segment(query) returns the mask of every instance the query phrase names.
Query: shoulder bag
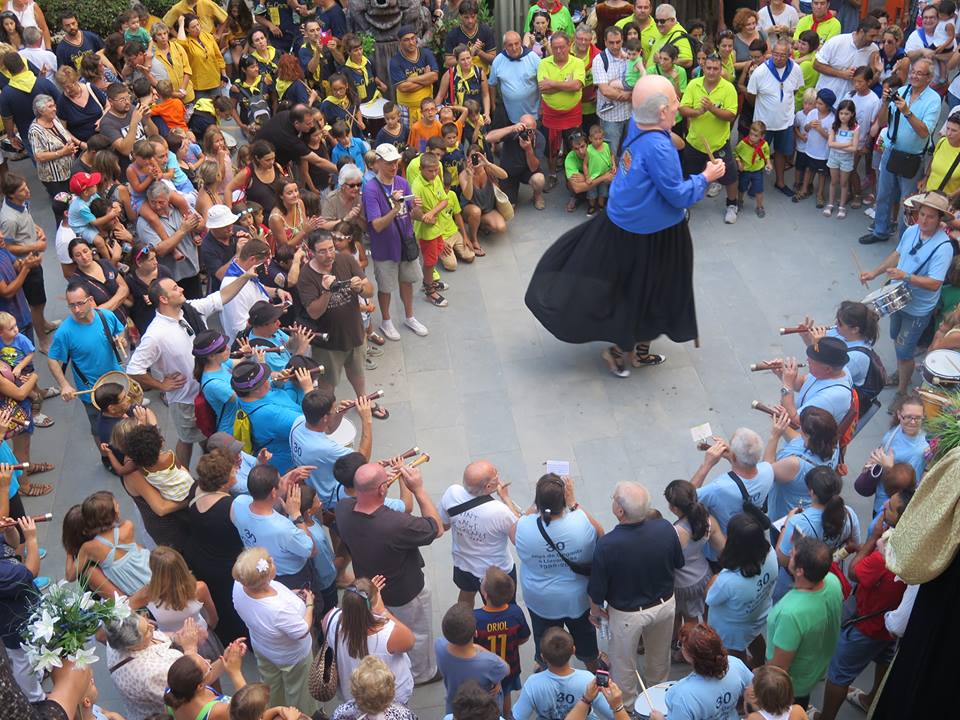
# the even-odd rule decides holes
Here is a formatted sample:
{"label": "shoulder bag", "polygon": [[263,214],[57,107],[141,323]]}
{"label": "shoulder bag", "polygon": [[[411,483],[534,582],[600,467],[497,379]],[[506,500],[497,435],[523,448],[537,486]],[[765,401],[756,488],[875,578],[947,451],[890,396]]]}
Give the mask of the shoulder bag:
{"label": "shoulder bag", "polygon": [[[393,221],[401,240],[401,260],[407,262],[416,261],[420,256],[419,245],[414,234],[409,237],[405,234],[396,215]],[[392,206],[391,198],[383,184],[377,179],[375,179],[376,184],[380,189],[388,203]]]}
{"label": "shoulder bag", "polygon": [[734,471],[729,471],[728,475],[736,484],[742,496],[742,506],[743,512],[749,516],[759,524],[764,531],[769,530],[772,526],[772,522],[762,509],[755,505],[750,497],[741,478]]}
{"label": "shoulder bag", "polygon": [[[905,178],[915,178],[920,169],[923,155],[927,147],[920,153],[910,153],[898,150],[892,146],[896,141],[902,114],[899,109],[895,109],[891,126],[892,130],[889,134],[889,141],[891,145],[891,152],[888,158],[886,169],[893,174]],[[909,98],[912,88],[908,84],[902,96],[905,100]]]}
{"label": "shoulder bag", "polygon": [[492,495],[485,495],[473,498],[450,508],[447,512],[447,516],[451,518],[455,517],[483,504],[493,501]]}
{"label": "shoulder bag", "polygon": [[[336,655],[338,643],[339,628],[342,613],[339,611],[330,618],[324,640],[311,666],[308,678],[308,691],[313,698],[320,702],[326,702],[332,700],[336,695],[338,687],[338,673]],[[328,641],[330,625],[336,621],[332,646]]]}
{"label": "shoulder bag", "polygon": [[536,522],[540,533],[548,545],[575,574],[589,577],[591,573],[592,563],[581,563],[572,561],[563,554],[547,533],[541,518],[537,517]]}

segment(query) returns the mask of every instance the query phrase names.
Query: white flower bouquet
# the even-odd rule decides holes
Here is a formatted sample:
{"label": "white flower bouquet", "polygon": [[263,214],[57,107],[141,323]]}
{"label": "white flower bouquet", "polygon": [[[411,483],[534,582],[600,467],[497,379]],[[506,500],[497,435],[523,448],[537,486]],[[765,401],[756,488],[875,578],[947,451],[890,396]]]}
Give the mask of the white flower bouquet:
{"label": "white flower bouquet", "polygon": [[117,595],[112,599],[102,601],[78,583],[61,580],[39,598],[21,632],[23,649],[36,672],[44,673],[63,665],[64,659],[71,661],[78,669],[97,661],[94,648],[86,647],[102,623],[118,621],[127,618],[131,613],[126,596]]}

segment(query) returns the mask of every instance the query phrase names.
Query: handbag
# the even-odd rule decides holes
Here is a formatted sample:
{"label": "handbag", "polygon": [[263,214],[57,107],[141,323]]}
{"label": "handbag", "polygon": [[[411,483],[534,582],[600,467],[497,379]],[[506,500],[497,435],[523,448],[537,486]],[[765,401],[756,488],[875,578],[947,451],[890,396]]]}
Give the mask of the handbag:
{"label": "handbag", "polygon": [[[925,149],[920,153],[909,153],[892,148],[887,161],[886,169],[893,174],[905,178],[914,178],[919,171]],[[897,138],[900,120],[902,114],[898,108],[894,113],[892,124],[892,131],[889,135],[889,140],[891,144],[895,143]],[[912,88],[908,84],[902,97],[909,97]]]}
{"label": "handbag", "polygon": [[[331,619],[327,628],[328,632],[312,664],[308,677],[308,691],[313,698],[320,702],[326,702],[331,700],[335,697],[338,687],[338,673],[336,657],[341,612],[339,610]],[[332,647],[328,642],[329,628],[335,619],[337,623],[334,633],[334,640]]]}
{"label": "handbag", "polygon": [[573,572],[578,575],[589,577],[592,569],[592,563],[581,563],[572,561],[563,554],[557,546],[547,534],[541,518],[537,517],[537,526],[542,536],[548,545],[560,558],[569,568]]}
{"label": "handbag", "polygon": [[505,221],[509,221],[514,218],[515,211],[513,206],[510,202],[505,192],[500,189],[495,183],[493,188],[496,205],[496,209],[504,219]]}

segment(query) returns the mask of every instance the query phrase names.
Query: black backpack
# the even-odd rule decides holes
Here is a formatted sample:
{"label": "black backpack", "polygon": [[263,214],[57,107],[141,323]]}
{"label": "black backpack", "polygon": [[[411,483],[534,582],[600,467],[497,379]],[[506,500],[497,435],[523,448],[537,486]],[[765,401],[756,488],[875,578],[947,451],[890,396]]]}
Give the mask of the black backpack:
{"label": "black backpack", "polygon": [[691,48],[692,57],[695,63],[699,51],[702,47],[702,42],[697,39],[686,32],[679,32],[668,39],[665,44],[676,46],[680,40],[687,40]]}
{"label": "black backpack", "polygon": [[856,351],[867,355],[869,359],[869,365],[865,379],[860,385],[853,388],[858,398],[861,416],[866,412],[866,408],[870,406],[885,386],[887,375],[885,368],[880,358],[872,348],[860,346],[848,347],[848,352]]}

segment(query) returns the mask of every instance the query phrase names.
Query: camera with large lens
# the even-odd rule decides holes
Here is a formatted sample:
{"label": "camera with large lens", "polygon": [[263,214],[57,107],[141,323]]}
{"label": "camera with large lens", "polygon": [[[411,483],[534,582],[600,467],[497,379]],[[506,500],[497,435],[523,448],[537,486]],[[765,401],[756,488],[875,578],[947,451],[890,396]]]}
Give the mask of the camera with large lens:
{"label": "camera with large lens", "polygon": [[530,133],[529,129],[525,128],[518,133],[518,138],[527,141],[530,139]]}

